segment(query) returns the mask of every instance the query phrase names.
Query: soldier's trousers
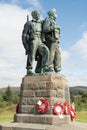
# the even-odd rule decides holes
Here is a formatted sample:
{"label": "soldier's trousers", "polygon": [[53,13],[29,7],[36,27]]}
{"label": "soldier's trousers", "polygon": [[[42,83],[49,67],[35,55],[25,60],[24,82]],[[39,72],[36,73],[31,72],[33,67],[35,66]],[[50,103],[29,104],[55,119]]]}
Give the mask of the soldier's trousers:
{"label": "soldier's trousers", "polygon": [[[47,66],[48,66],[49,53],[49,49],[48,48],[45,44],[41,42],[41,38],[40,37],[36,37],[35,39],[31,41],[30,50],[30,51],[27,61],[27,69],[33,69],[33,62],[35,59],[36,57],[36,59],[40,56],[38,54],[40,54],[42,56],[41,67],[44,68]],[[38,53],[37,52],[38,50]]]}
{"label": "soldier's trousers", "polygon": [[60,49],[57,43],[58,42],[51,42],[47,41],[46,45],[48,46],[49,50],[49,63],[48,64],[50,69],[55,71],[56,72],[60,71],[61,69],[61,54]]}

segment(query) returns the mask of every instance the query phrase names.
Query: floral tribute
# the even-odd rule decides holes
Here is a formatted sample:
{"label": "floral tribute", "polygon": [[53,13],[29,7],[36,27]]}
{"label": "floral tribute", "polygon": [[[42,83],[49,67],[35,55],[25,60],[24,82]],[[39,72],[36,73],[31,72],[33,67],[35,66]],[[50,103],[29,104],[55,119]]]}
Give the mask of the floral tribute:
{"label": "floral tribute", "polygon": [[[55,115],[59,115],[59,117],[61,117],[60,115],[70,115],[72,120],[75,120],[76,119],[76,112],[75,109],[72,107],[72,105],[67,102],[64,103],[56,103],[56,104],[54,104],[54,106],[53,106],[53,112]],[[62,116],[63,117],[63,116]]]}
{"label": "floral tribute", "polygon": [[16,113],[18,113],[19,105],[18,103],[16,106]]}
{"label": "floral tribute", "polygon": [[64,114],[64,105],[61,103],[55,103],[53,107],[53,112],[55,115]]}
{"label": "floral tribute", "polygon": [[76,119],[76,115],[77,115],[75,110],[72,106],[72,105],[67,102],[65,102],[64,105],[65,109],[64,107],[65,113],[66,115],[70,115],[72,120],[75,120]]}
{"label": "floral tribute", "polygon": [[[63,118],[63,115],[70,115],[71,116],[71,120],[75,120],[76,118],[76,112],[72,105],[67,102],[63,103],[55,103],[53,107],[53,114],[58,115],[59,115],[60,118]],[[43,114],[47,112],[50,108],[50,104],[47,99],[43,98],[42,98],[38,101],[37,106],[37,111]]]}
{"label": "floral tribute", "polygon": [[50,104],[47,99],[42,98],[42,99],[39,100],[37,104],[37,111],[41,113],[46,113],[50,108]]}

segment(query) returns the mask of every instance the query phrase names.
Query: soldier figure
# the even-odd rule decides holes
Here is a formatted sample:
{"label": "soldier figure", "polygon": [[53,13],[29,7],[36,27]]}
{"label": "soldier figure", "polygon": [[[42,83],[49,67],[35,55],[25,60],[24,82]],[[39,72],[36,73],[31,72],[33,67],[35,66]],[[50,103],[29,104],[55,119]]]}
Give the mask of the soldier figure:
{"label": "soldier figure", "polygon": [[54,72],[54,70],[57,74],[58,73],[61,71],[61,55],[59,47],[59,44],[60,40],[59,42],[60,38],[60,29],[58,25],[57,25],[55,21],[56,21],[57,16],[56,11],[55,9],[51,9],[48,13],[48,15],[49,17],[44,20],[43,27],[43,31],[45,34],[46,43],[45,43],[47,47],[48,47],[50,52],[49,59],[49,67],[50,71]]}
{"label": "soldier figure", "polygon": [[43,43],[42,42],[43,37],[42,32],[42,22],[40,20],[40,15],[39,11],[35,10],[33,12],[32,10],[31,16],[32,14],[32,19],[31,21],[27,21],[24,26],[24,28],[22,34],[22,39],[25,50],[26,50],[26,54],[28,55],[27,58],[27,67],[26,65],[27,71],[27,75],[32,75],[36,72],[33,71],[33,61],[36,59],[34,58],[38,59],[39,55],[37,54],[40,54],[42,58],[41,59],[41,64],[40,73],[42,70],[44,74],[47,70],[48,61],[49,55],[49,50],[47,46]]}

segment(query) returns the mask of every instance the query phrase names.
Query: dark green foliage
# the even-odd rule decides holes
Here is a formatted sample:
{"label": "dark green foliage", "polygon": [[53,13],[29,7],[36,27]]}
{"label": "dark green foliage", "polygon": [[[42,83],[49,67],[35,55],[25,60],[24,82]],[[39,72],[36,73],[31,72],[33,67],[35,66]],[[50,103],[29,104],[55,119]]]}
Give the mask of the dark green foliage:
{"label": "dark green foliage", "polygon": [[10,86],[9,86],[4,90],[6,91],[1,91],[0,89],[0,108],[3,108],[12,104],[17,104],[19,100],[19,96],[17,95],[19,95],[19,91],[16,92],[15,90],[14,92],[12,91]]}
{"label": "dark green foliage", "polygon": [[3,97],[4,101],[11,102],[12,100],[12,92],[9,86],[8,86],[5,91],[3,95]]}
{"label": "dark green foliage", "polygon": [[3,94],[1,90],[0,92],[0,102],[4,101],[3,100]]}
{"label": "dark green foliage", "polygon": [[19,99],[18,95],[14,94],[12,96],[12,102],[13,104],[17,104]]}
{"label": "dark green foliage", "polygon": [[87,92],[82,92],[84,93],[79,93],[78,95],[74,95],[73,93],[70,94],[71,98],[69,99],[71,99],[71,103],[74,102],[75,103],[75,107],[77,111],[86,110],[87,110]]}

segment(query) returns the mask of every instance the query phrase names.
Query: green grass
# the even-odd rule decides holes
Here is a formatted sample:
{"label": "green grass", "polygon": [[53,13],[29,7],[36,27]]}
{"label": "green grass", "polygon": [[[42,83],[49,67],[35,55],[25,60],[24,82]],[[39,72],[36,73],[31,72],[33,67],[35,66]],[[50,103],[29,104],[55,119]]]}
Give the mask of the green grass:
{"label": "green grass", "polygon": [[77,117],[76,121],[80,122],[84,122],[87,123],[87,111],[80,111],[82,112],[77,112]]}
{"label": "green grass", "polygon": [[15,111],[16,111],[15,108],[11,108],[8,106],[4,108],[0,108],[0,123],[5,122],[12,122],[14,117]]}
{"label": "green grass", "polygon": [[12,122],[13,120],[14,114],[0,114],[0,123],[3,122]]}

